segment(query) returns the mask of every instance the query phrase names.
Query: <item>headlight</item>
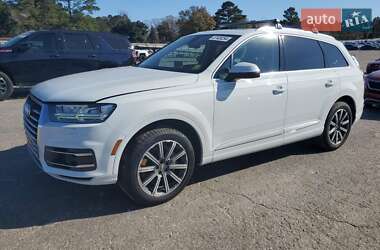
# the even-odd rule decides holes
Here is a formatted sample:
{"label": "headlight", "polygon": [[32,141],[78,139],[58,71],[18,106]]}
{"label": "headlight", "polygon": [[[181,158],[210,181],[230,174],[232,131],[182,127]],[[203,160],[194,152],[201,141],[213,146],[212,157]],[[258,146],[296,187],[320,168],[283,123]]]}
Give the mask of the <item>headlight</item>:
{"label": "headlight", "polygon": [[107,104],[94,103],[90,104],[49,104],[49,114],[50,120],[55,122],[72,123],[100,123],[105,121],[112,113],[115,110],[116,106],[115,104]]}

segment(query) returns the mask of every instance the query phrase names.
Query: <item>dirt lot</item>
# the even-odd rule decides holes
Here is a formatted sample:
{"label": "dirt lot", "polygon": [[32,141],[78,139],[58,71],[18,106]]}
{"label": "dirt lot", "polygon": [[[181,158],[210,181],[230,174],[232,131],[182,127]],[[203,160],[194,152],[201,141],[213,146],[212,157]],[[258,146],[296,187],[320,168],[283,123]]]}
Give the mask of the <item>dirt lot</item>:
{"label": "dirt lot", "polygon": [[21,118],[23,98],[0,102],[0,249],[18,248],[29,249],[123,248],[128,249],[144,248],[191,249],[197,248],[206,249],[258,248],[275,249],[378,249],[380,245],[380,109],[365,110],[362,120],[354,127],[347,144],[335,152],[322,152],[307,142],[299,143],[221,162],[197,169],[191,184],[175,199],[165,204],[151,208],[140,208],[133,205],[116,186],[88,187],[58,181],[41,172],[34,164],[26,151]]}

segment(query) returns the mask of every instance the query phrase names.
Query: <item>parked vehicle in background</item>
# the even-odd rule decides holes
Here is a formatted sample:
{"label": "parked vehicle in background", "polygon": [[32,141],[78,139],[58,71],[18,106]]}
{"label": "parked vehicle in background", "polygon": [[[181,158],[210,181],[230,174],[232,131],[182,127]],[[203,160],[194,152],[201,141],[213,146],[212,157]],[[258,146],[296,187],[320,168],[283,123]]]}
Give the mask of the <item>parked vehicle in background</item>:
{"label": "parked vehicle in background", "polygon": [[103,32],[83,32],[61,31],[30,31],[12,38],[0,47],[0,99],[5,99],[11,96],[14,90],[18,88],[28,88],[38,83],[54,78],[66,75],[106,68],[110,68],[128,65],[133,63],[132,51],[128,39],[124,36]]}
{"label": "parked vehicle in background", "polygon": [[136,47],[132,47],[132,48],[134,52],[134,56],[136,60],[136,63],[139,63],[143,61],[147,58],[152,54],[155,52],[151,49],[144,49]]}
{"label": "parked vehicle in background", "polygon": [[347,50],[359,50],[359,46],[357,44],[353,43],[344,43],[344,47],[345,46]]}
{"label": "parked vehicle in background", "polygon": [[[365,80],[365,102],[366,106],[380,105],[380,70],[376,70],[378,71],[373,71],[369,74],[366,75]],[[380,66],[380,61],[378,65]]]}
{"label": "parked vehicle in background", "polygon": [[380,40],[358,40],[354,41],[344,41],[343,43],[347,50],[380,50]]}
{"label": "parked vehicle in background", "polygon": [[375,71],[380,70],[380,58],[376,60],[367,64],[366,73],[369,74]]}
{"label": "parked vehicle in background", "polygon": [[348,137],[352,126],[362,116],[364,90],[363,73],[342,43],[326,35],[275,26],[256,29],[238,30],[216,30],[184,36],[154,54],[137,66],[90,72],[51,80],[34,87],[24,106],[24,125],[30,151],[40,168],[55,178],[88,185],[117,184],[135,201],[144,205],[152,205],[168,201],[179,193],[189,182],[195,167],[201,165],[315,137],[325,150],[335,150],[342,146]]}

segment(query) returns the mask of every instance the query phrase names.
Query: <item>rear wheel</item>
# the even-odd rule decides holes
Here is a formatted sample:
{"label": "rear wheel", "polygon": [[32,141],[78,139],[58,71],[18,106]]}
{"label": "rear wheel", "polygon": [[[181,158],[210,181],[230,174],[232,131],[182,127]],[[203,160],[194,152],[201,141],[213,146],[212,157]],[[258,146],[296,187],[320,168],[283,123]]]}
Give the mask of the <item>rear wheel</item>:
{"label": "rear wheel", "polygon": [[320,138],[320,144],[324,149],[329,150],[336,150],[344,144],[348,137],[350,133],[353,120],[352,112],[350,107],[347,103],[343,102],[338,102],[333,105],[330,111],[325,123],[324,131]]}
{"label": "rear wheel", "polygon": [[9,98],[13,93],[14,90],[12,81],[11,80],[5,73],[1,72],[0,73],[0,100],[4,100]]}
{"label": "rear wheel", "polygon": [[170,200],[183,190],[190,180],[194,169],[195,161],[194,150],[191,143],[187,137],[179,131],[169,128],[161,128],[146,132],[138,136],[134,142],[132,147],[126,150],[120,167],[118,184],[125,193],[133,199],[136,203],[147,206],[159,204]]}

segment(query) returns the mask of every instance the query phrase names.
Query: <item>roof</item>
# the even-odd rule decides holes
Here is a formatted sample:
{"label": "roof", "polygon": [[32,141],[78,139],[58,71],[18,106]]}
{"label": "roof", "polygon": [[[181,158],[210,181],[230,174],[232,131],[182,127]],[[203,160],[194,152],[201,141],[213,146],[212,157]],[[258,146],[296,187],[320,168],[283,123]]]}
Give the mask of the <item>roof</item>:
{"label": "roof", "polygon": [[298,35],[311,38],[325,40],[335,41],[337,40],[333,37],[325,34],[320,33],[316,33],[309,31],[305,31],[300,29],[290,28],[281,28],[279,29],[275,27],[271,26],[266,26],[256,29],[226,29],[207,31],[196,33],[197,34],[209,34],[230,35],[249,36],[259,32],[261,33],[264,32],[278,32],[282,34],[289,34]]}

